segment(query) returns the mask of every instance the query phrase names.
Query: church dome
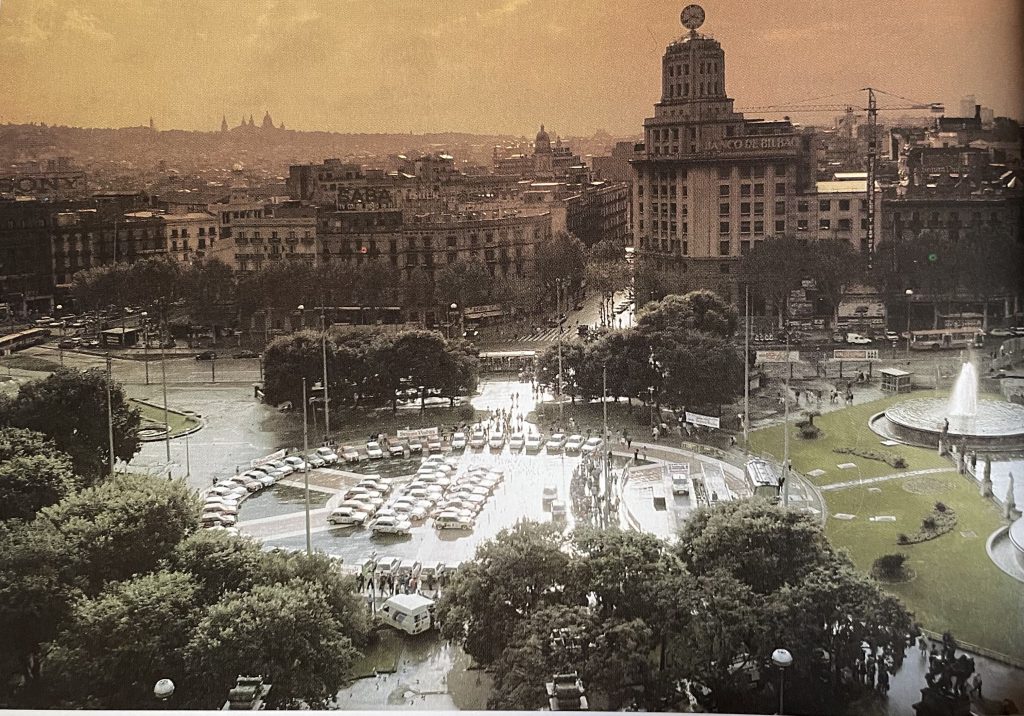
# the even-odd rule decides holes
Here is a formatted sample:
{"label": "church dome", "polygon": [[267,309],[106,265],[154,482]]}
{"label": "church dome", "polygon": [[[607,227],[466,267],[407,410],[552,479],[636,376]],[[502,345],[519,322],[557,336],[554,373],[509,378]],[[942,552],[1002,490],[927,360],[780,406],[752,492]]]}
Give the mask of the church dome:
{"label": "church dome", "polygon": [[536,136],[535,141],[535,153],[546,152],[551,152],[551,143],[549,135],[545,130],[543,124],[542,124],[539,131]]}

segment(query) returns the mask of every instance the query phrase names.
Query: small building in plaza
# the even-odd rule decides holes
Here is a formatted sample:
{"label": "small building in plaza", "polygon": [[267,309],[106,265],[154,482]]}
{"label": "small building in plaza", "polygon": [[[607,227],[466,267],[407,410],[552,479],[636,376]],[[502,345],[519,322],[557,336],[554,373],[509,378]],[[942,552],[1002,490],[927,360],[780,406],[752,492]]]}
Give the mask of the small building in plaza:
{"label": "small building in plaza", "polygon": [[880,369],[881,381],[881,388],[883,392],[889,392],[894,394],[898,394],[902,392],[911,392],[912,388],[912,381],[913,373],[899,369],[891,368]]}

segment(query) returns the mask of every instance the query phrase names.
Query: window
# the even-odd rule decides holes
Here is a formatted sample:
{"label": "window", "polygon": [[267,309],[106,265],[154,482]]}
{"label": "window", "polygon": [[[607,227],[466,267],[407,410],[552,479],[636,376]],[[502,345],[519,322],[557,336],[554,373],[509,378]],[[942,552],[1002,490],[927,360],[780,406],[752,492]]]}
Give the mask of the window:
{"label": "window", "polygon": [[861,218],[861,229],[866,231],[868,228],[868,219],[866,218]]}
{"label": "window", "polygon": [[750,241],[745,240],[740,242],[740,253],[745,256],[750,251]]}
{"label": "window", "polygon": [[844,219],[839,219],[839,231],[850,231],[852,227],[851,226],[851,220],[847,218],[842,218]]}
{"label": "window", "polygon": [[799,201],[797,207],[799,212],[809,212],[809,201]]}
{"label": "window", "polygon": [[720,241],[719,251],[720,255],[728,256],[730,252],[730,241]]}
{"label": "window", "polygon": [[749,216],[751,212],[751,206],[750,202],[741,202],[741,215],[745,216]]}
{"label": "window", "polygon": [[764,202],[754,202],[754,215],[764,215]]}
{"label": "window", "polygon": [[764,196],[764,183],[758,183],[754,185],[754,196]]}
{"label": "window", "polygon": [[731,167],[727,166],[719,166],[717,170],[719,180],[727,180],[731,178]]}
{"label": "window", "polygon": [[751,167],[747,166],[748,167],[741,167],[740,172],[740,177],[743,179],[750,179],[752,175]]}
{"label": "window", "polygon": [[730,223],[727,221],[720,221],[719,234],[730,234]]}
{"label": "window", "polygon": [[205,237],[200,237],[198,240],[198,248],[201,249],[205,249],[206,247],[206,241]]}
{"label": "window", "polygon": [[682,254],[684,255],[688,255],[688,241],[683,241],[682,244]]}
{"label": "window", "polygon": [[211,236],[216,236],[217,232],[217,231],[216,227],[210,227],[207,233]]}
{"label": "window", "polygon": [[730,196],[730,185],[719,185],[719,197],[726,197]]}
{"label": "window", "polygon": [[172,229],[170,233],[172,239],[173,238],[177,238],[178,236],[178,230],[176,229]]}
{"label": "window", "polygon": [[782,164],[775,164],[773,167],[774,175],[777,177],[784,177],[787,173],[787,169],[786,165]]}
{"label": "window", "polygon": [[775,183],[775,195],[786,195],[786,183]]}
{"label": "window", "polygon": [[785,220],[775,220],[775,232],[780,234],[785,232],[785,228],[786,224]]}
{"label": "window", "polygon": [[799,231],[807,231],[809,227],[809,223],[807,219],[799,219],[797,229]]}
{"label": "window", "polygon": [[831,230],[831,223],[830,219],[824,218],[819,220],[819,230],[826,231]]}
{"label": "window", "polygon": [[741,234],[750,234],[751,230],[751,221],[742,221],[740,231]]}
{"label": "window", "polygon": [[747,184],[743,184],[740,188],[742,189],[740,193],[742,197],[747,197],[751,196],[751,185]]}
{"label": "window", "polygon": [[720,272],[722,274],[730,274],[730,265],[728,264],[724,264],[724,263],[719,266]]}
{"label": "window", "polygon": [[850,199],[839,199],[839,211],[850,211]]}
{"label": "window", "polygon": [[759,220],[754,222],[754,234],[764,234],[764,221]]}
{"label": "window", "polygon": [[786,205],[784,201],[776,201],[774,207],[774,213],[781,216],[786,214]]}
{"label": "window", "polygon": [[831,200],[819,200],[819,211],[827,212],[831,210]]}
{"label": "window", "polygon": [[719,208],[719,216],[730,216],[730,204],[726,202],[727,203],[720,203]]}
{"label": "window", "polygon": [[198,232],[198,234],[201,238],[205,236],[205,228],[203,227],[199,227]]}
{"label": "window", "polygon": [[763,178],[765,175],[765,167],[762,165],[756,165],[753,170],[753,176],[756,178]]}

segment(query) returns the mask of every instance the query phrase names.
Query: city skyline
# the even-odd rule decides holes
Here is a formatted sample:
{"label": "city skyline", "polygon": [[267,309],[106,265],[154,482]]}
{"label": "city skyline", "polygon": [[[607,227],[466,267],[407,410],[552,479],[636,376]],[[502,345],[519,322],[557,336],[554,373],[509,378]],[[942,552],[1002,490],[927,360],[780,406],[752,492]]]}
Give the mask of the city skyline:
{"label": "city skyline", "polygon": [[[95,127],[138,126],[153,117],[158,128],[215,131],[226,114],[230,127],[251,114],[259,120],[265,111],[291,129],[345,132],[427,133],[448,131],[528,135],[540,121],[562,136],[589,135],[600,128],[618,136],[633,136],[657,96],[661,51],[684,32],[678,21],[680,2],[631,0],[611,7],[574,0],[556,5],[538,0],[430,3],[302,2],[152,4],[86,1],[72,6],[50,0],[7,0],[0,7],[0,80],[6,100],[0,111],[0,123],[30,122]],[[732,48],[726,70],[729,92],[739,108],[790,103],[821,96],[857,105],[859,88],[870,85],[923,102],[941,101],[955,115],[961,96],[972,94],[998,115],[1021,117],[1024,98],[1021,64],[1022,5],[1011,1],[993,0],[969,5],[948,1],[894,5],[872,0],[825,5],[807,0],[761,3],[753,8],[720,0],[706,4],[705,32]],[[827,121],[801,114],[796,122]],[[780,61],[766,65],[766,50]]]}

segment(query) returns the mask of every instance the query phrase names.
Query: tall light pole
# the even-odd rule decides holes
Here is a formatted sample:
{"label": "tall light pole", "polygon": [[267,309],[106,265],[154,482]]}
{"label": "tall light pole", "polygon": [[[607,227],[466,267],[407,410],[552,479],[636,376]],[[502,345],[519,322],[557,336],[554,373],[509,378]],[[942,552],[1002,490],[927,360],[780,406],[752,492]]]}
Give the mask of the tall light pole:
{"label": "tall light pole", "polygon": [[556,390],[556,396],[558,401],[559,417],[559,430],[563,423],[562,389],[563,383],[562,360],[562,345],[561,296],[562,278],[556,280],[556,320],[558,328],[557,338],[558,378],[558,384]]}
{"label": "tall light pole", "polygon": [[165,424],[165,436],[166,456],[169,472],[171,459],[170,450],[170,435],[171,431],[169,423],[167,393],[166,370],[165,351],[163,347],[163,343],[161,343],[161,351],[160,355],[162,380],[163,404],[163,408]]}
{"label": "tall light pole", "polygon": [[144,311],[141,314],[141,318],[143,322],[144,340],[144,356],[145,378],[145,384],[149,386],[150,380],[149,376],[148,355],[148,313]]}
{"label": "tall light pole", "polygon": [[783,507],[787,506],[788,489],[787,484],[788,480],[789,458],[789,404],[790,384],[789,380],[791,364],[790,359],[789,327],[787,322],[786,331],[786,342],[785,346],[786,356],[786,370],[784,392],[784,435],[783,458],[782,475],[783,473]]}
{"label": "tall light pole", "polygon": [[779,670],[780,676],[779,699],[779,714],[784,714],[784,676],[785,670],[791,666],[793,662],[792,654],[786,649],[781,648],[773,651],[772,656],[772,662]]}
{"label": "tall light pole", "polygon": [[604,502],[602,506],[606,524],[609,518],[610,482],[610,464],[609,459],[611,448],[608,430],[607,407],[607,368],[604,364],[602,371],[602,400],[603,422],[603,442],[602,450],[604,457]]}
{"label": "tall light pole", "polygon": [[322,335],[322,360],[324,401],[325,411],[324,419],[325,423],[325,441],[330,441],[329,397],[327,357],[327,346],[326,342],[327,336],[327,330],[326,319],[323,306],[321,306],[320,318]]}
{"label": "tall light pole", "polygon": [[750,397],[749,390],[750,379],[749,364],[750,317],[749,296],[749,284],[745,286],[745,325],[744,348],[744,405],[743,428],[744,449],[749,451],[749,401]]}
{"label": "tall light pole", "polygon": [[113,477],[115,470],[115,457],[112,406],[112,360],[108,352],[106,359],[107,376],[106,387],[108,422],[109,458],[110,462],[109,473]]}
{"label": "tall light pole", "polygon": [[449,307],[448,311],[446,328],[447,326],[447,338],[451,340],[451,329],[452,325],[451,316],[451,312],[458,310],[458,305],[456,302],[452,302]]}
{"label": "tall light pole", "polygon": [[914,294],[912,289],[909,288],[905,290],[907,319],[906,335],[907,339],[907,358],[909,359],[910,355],[911,337],[911,301]]}
{"label": "tall light pole", "polygon": [[303,423],[303,443],[304,447],[303,456],[304,467],[305,513],[306,549],[308,557],[312,553],[311,544],[310,509],[309,483],[308,476],[308,430],[307,413],[308,409],[307,386],[307,381],[304,375],[302,381]]}

